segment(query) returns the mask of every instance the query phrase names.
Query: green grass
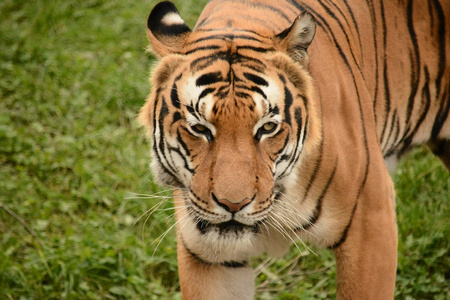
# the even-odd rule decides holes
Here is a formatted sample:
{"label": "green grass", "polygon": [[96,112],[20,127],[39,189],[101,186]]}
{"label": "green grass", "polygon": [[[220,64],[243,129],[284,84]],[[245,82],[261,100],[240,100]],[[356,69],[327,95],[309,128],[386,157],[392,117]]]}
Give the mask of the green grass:
{"label": "green grass", "polygon": [[[148,218],[146,212],[171,194],[153,184],[148,169],[148,147],[142,132],[136,125],[135,117],[149,90],[147,78],[153,58],[144,53],[147,43],[145,32],[146,17],[156,1],[112,1],[90,0],[44,1],[4,0],[0,3],[0,132],[0,203],[5,209],[0,208],[0,299],[181,299],[177,275],[175,234],[173,230],[163,237],[173,223],[173,211],[170,199]],[[398,196],[398,218],[400,238],[397,299],[446,299],[450,298],[449,223],[450,177],[441,164],[422,149],[418,149],[404,162],[395,177]],[[285,258],[275,261],[260,258],[253,261],[260,272],[257,280],[259,299],[329,299],[335,294],[335,268],[332,252],[313,248],[315,255],[299,244],[300,252],[295,246]],[[192,26],[206,1],[179,1],[177,5],[186,21]],[[134,194],[160,194],[162,198],[139,197]]]}

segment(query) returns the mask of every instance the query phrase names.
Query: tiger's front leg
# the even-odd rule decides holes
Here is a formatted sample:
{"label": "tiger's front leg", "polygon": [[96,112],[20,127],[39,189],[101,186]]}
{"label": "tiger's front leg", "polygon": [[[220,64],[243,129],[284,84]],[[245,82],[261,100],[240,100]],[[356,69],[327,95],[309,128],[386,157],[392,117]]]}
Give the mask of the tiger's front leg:
{"label": "tiger's front leg", "polygon": [[395,217],[393,186],[389,191],[389,184],[380,184],[381,180],[366,184],[365,194],[359,199],[354,212],[351,224],[348,230],[346,240],[335,249],[337,264],[338,285],[337,300],[363,299],[383,300],[394,298],[395,282],[397,262],[397,227]]}
{"label": "tiger's front leg", "polygon": [[218,264],[211,264],[201,260],[188,251],[181,240],[180,235],[178,235],[178,259],[179,277],[183,299],[186,300],[215,300],[254,299],[254,274],[253,270],[249,265],[241,266],[226,266]]}

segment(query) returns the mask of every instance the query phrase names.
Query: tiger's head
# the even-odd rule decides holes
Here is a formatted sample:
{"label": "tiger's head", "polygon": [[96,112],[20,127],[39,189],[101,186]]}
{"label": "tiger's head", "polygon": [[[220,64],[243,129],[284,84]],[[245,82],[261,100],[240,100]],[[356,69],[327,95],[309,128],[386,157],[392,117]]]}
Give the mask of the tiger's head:
{"label": "tiger's head", "polygon": [[148,17],[147,32],[153,51],[161,59],[151,75],[152,91],[140,113],[140,122],[146,126],[152,143],[152,169],[157,182],[171,186],[178,190],[176,199],[178,230],[186,247],[203,259],[212,262],[243,259],[249,255],[256,254],[254,248],[264,251],[267,245],[256,247],[268,229],[267,223],[276,219],[277,210],[275,205],[284,191],[297,184],[299,168],[318,141],[318,126],[315,122],[317,111],[312,100],[312,82],[307,70],[308,59],[306,51],[315,33],[315,22],[309,14],[303,13],[285,30],[275,35],[263,35],[252,30],[238,29],[228,26],[219,29],[197,24],[196,30],[191,32],[172,3],[164,2],[156,6]]}

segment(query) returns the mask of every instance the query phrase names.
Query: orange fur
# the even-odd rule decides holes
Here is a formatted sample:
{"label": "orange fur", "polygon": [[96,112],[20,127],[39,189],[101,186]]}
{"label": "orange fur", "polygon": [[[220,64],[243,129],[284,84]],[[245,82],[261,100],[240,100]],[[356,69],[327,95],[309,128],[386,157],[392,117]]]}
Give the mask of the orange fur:
{"label": "orange fur", "polygon": [[173,6],[167,3],[157,6],[150,16],[148,34],[153,51],[163,59],[152,75],[153,89],[140,113],[139,121],[148,128],[153,145],[153,170],[160,183],[173,185],[176,207],[180,285],[185,299],[252,299],[254,295],[253,275],[246,259],[259,253],[281,254],[297,237],[334,250],[338,269],[338,299],[393,299],[397,253],[397,234],[395,221],[394,190],[384,160],[398,157],[415,144],[428,143],[447,165],[450,160],[450,120],[448,116],[450,87],[449,34],[444,22],[450,22],[450,5],[443,1],[430,3],[374,2],[372,6],[356,1],[214,1],[208,2],[193,32],[188,32]]}

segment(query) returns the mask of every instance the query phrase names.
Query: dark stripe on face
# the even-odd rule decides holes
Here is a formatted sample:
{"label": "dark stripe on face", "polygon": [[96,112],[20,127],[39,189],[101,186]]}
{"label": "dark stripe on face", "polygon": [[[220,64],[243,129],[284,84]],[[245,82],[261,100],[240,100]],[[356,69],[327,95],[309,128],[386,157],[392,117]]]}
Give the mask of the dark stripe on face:
{"label": "dark stripe on face", "polygon": [[235,63],[248,62],[252,62],[264,66],[263,62],[255,57],[242,55],[235,52],[225,51],[221,51],[213,54],[201,57],[194,60],[190,63],[190,67],[192,70],[201,69],[205,68],[209,66],[213,63],[220,60],[227,62],[231,65]]}
{"label": "dark stripe on face", "polygon": [[279,108],[276,104],[274,107],[270,107],[269,109],[269,113],[271,113],[275,115],[278,115],[279,113]]}
{"label": "dark stripe on face", "polygon": [[268,86],[268,82],[266,80],[259,76],[251,73],[244,72],[243,74],[245,78],[249,80],[258,85],[267,86]]}
{"label": "dark stripe on face", "polygon": [[306,139],[308,126],[309,122],[309,116],[307,113],[306,117],[305,124],[303,128],[303,135],[302,139],[301,144],[304,145]]}
{"label": "dark stripe on face", "polygon": [[221,74],[221,72],[215,72],[213,73],[208,73],[201,76],[196,80],[196,85],[199,86],[209,85],[223,80],[223,78]]}
{"label": "dark stripe on face", "polygon": [[199,51],[203,51],[216,50],[220,49],[220,46],[210,45],[211,46],[207,46],[199,47],[195,48],[184,53],[186,55],[188,55]]}
{"label": "dark stripe on face", "polygon": [[[239,89],[243,89],[258,93],[259,94],[265,99],[267,99],[267,97],[266,95],[259,87],[255,86],[250,87],[247,85],[242,84],[238,84],[234,86],[236,87],[234,88]],[[236,76],[235,78],[237,78]]]}
{"label": "dark stripe on face", "polygon": [[192,174],[194,174],[194,170],[190,168],[187,160],[186,156],[188,156],[188,154],[184,155],[179,148],[174,147],[170,147],[167,149],[171,152],[174,152],[178,154],[180,156],[184,163],[184,168]]}
{"label": "dark stripe on face", "polygon": [[166,145],[164,135],[164,119],[169,113],[165,99],[162,97],[161,109],[160,110],[158,122],[158,126],[160,133],[159,141],[156,144],[156,140],[154,143],[154,148],[159,160],[163,166],[165,170],[175,178],[177,178],[177,172],[175,167],[171,165],[171,164],[166,156]]}
{"label": "dark stripe on face", "polygon": [[250,90],[259,94],[265,99],[267,99],[267,96],[266,95],[259,87],[255,86],[251,88],[250,89]]}
{"label": "dark stripe on face", "polygon": [[296,155],[294,156],[295,160],[294,159],[293,164],[294,166],[297,162],[299,158],[299,155],[297,155],[298,149],[300,146],[304,146],[303,145],[300,141],[300,137],[302,132],[304,133],[304,137],[306,135],[305,130],[302,123],[303,123],[303,121],[301,113],[301,109],[298,107],[296,108],[295,109],[295,120],[297,124],[297,141],[296,146],[294,152]]}
{"label": "dark stripe on face", "polygon": [[[285,169],[278,177],[280,179],[286,176],[291,172],[298,160],[300,155],[299,149],[300,145],[300,139],[302,128],[302,124],[301,109],[297,107],[295,110],[295,120],[297,124],[297,127],[296,142],[294,150],[290,158],[290,161],[288,165]],[[282,159],[284,156],[283,154]]]}
{"label": "dark stripe on face", "polygon": [[182,117],[180,113],[180,111],[179,113],[178,111],[173,114],[173,119],[172,123],[175,123],[181,119]]}
{"label": "dark stripe on face", "polygon": [[241,39],[245,40],[256,41],[262,43],[263,41],[252,36],[247,35],[243,34],[242,35],[226,34],[215,34],[217,35],[213,35],[206,37],[200,38],[191,42],[187,43],[186,46],[187,46],[200,42],[210,40],[228,40]]}
{"label": "dark stripe on face", "polygon": [[180,107],[180,101],[178,95],[177,86],[175,81],[172,87],[170,97],[171,95],[171,100],[172,104],[174,107],[179,109]]}
{"label": "dark stripe on face", "polygon": [[284,87],[285,99],[284,104],[285,102],[284,111],[284,115],[285,113],[284,119],[285,117],[285,122],[291,125],[291,120],[290,111],[289,111],[291,106],[293,102],[293,98],[292,94],[286,85],[286,80],[283,75],[279,74],[279,77],[280,79],[283,83]]}
{"label": "dark stripe on face", "polygon": [[[186,107],[189,113],[194,116],[198,119],[200,120],[201,119],[200,114],[192,105],[192,104],[190,105],[186,105]],[[197,101],[197,106],[199,102],[200,101]]]}
{"label": "dark stripe on face", "polygon": [[[281,154],[283,152],[287,145],[289,141],[290,135],[291,134],[287,134],[286,138],[283,145],[277,153],[277,156]],[[283,160],[283,156],[282,158],[279,160]]]}
{"label": "dark stripe on face", "polygon": [[198,100],[202,99],[202,98],[215,91],[215,88],[208,88],[204,90],[203,90],[199,96]]}
{"label": "dark stripe on face", "polygon": [[[187,147],[187,146],[182,139],[181,135],[179,130],[177,130],[177,140],[181,147],[184,149],[186,156],[190,156],[190,151]],[[183,129],[189,134],[190,134],[189,131],[184,128]]]}
{"label": "dark stripe on face", "polygon": [[238,46],[237,48],[238,52],[240,50],[249,50],[257,52],[264,53],[270,51],[275,51],[275,49],[270,47],[270,48],[259,47],[251,46]]}

